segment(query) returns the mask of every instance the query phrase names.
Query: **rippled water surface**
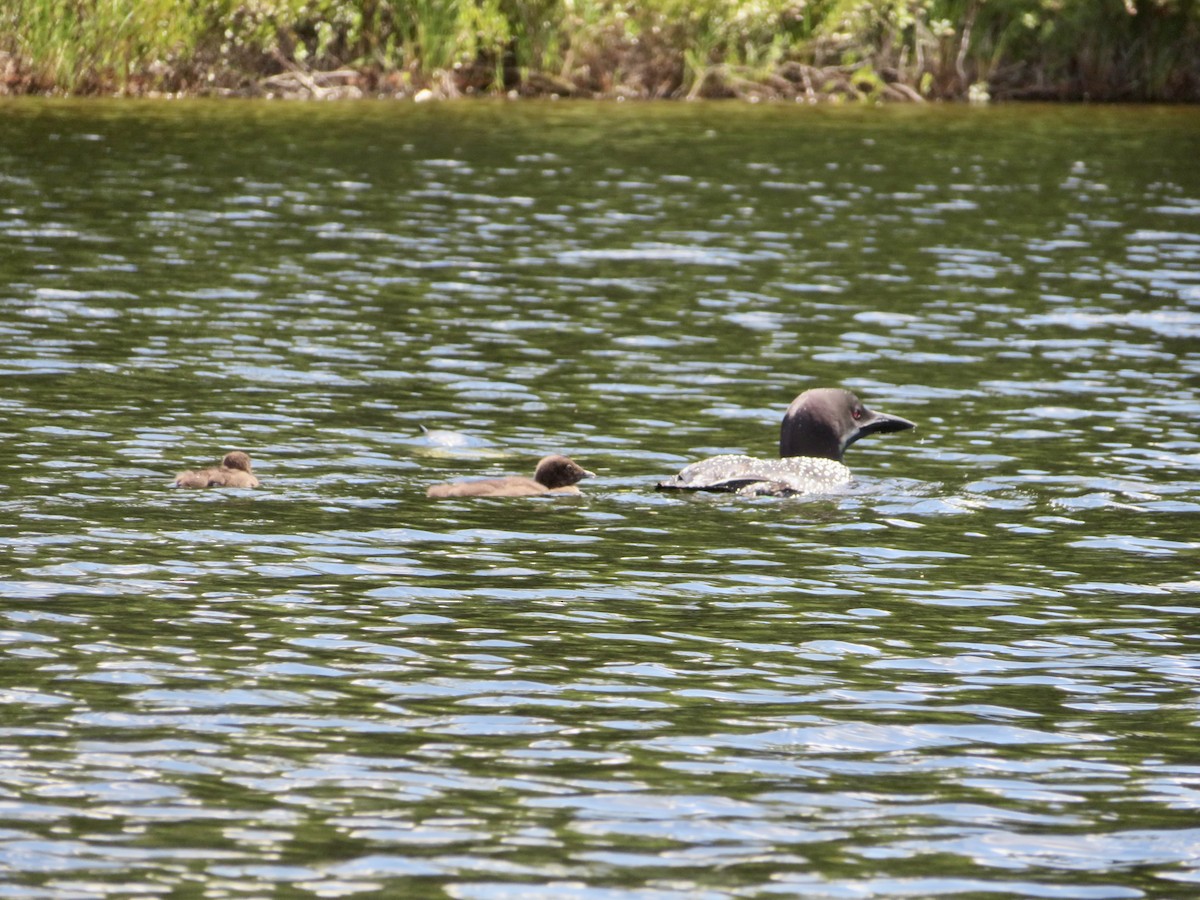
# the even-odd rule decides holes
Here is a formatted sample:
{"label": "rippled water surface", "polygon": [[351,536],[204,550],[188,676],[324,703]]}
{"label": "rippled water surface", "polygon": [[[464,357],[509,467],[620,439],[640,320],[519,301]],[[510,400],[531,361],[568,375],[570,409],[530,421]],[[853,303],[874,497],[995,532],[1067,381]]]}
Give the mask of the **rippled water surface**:
{"label": "rippled water surface", "polygon": [[[978,897],[1124,898],[1193,895],[1200,885],[1200,112],[1169,108],[829,109],[734,105],[37,103],[0,104],[0,897],[444,896],[457,898]],[[805,387],[841,384],[877,408],[918,421],[917,431],[865,438],[847,454],[858,482],[833,496],[790,499],[660,495],[652,486],[687,462],[719,451],[773,455],[783,409]],[[528,471],[549,451],[567,453],[598,474],[579,498],[432,501],[423,495],[431,482]],[[172,490],[173,474],[246,448],[264,485],[256,491]]]}

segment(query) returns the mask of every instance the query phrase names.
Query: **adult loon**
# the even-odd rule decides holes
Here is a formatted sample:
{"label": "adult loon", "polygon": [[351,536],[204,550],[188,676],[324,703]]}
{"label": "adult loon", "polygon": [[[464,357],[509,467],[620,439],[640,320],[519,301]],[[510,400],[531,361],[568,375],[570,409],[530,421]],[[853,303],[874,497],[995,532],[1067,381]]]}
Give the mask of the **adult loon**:
{"label": "adult loon", "polygon": [[858,439],[869,434],[900,431],[914,428],[915,424],[907,419],[870,410],[850,391],[831,387],[807,390],[794,399],[783,418],[780,436],[780,459],[774,460],[728,454],[712,457],[687,466],[676,475],[658,484],[660,490],[734,491],[746,494],[791,494],[824,492],[849,484],[852,472],[841,462],[845,450]]}
{"label": "adult loon", "polygon": [[547,494],[580,494],[575,484],[585,478],[594,477],[594,473],[587,471],[567,457],[560,455],[551,455],[543,458],[537,464],[533,478],[522,476],[512,476],[465,482],[437,484],[428,488],[426,496],[434,498],[463,497],[523,497]]}
{"label": "adult loon", "polygon": [[243,451],[234,451],[225,454],[220,466],[193,471],[185,471],[177,475],[174,483],[176,487],[202,488],[211,487],[255,488],[261,484],[252,473],[250,457]]}

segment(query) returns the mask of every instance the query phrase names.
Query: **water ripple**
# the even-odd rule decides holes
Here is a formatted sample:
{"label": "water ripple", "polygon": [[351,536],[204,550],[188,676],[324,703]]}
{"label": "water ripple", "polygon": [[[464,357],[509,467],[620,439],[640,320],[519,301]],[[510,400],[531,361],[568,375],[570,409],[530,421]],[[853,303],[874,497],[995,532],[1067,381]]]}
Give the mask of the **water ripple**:
{"label": "water ripple", "polygon": [[[0,425],[0,703],[5,711],[0,859],[12,895],[98,897],[170,891],[446,894],[455,897],[1014,896],[1113,898],[1176,894],[1195,883],[1200,772],[1194,764],[1197,469],[1197,184],[1189,110],[860,111],[698,106],[601,110],[565,104],[443,108],[10,105],[0,144],[3,256]],[[857,483],[837,494],[795,498],[667,495],[652,486],[687,462],[717,451],[774,455],[781,412],[802,388],[843,383],[873,405],[917,420],[916,432],[866,437],[847,452]],[[528,472],[549,451],[568,453],[598,474],[578,497],[428,503],[423,492],[435,481]],[[264,486],[256,491],[175,491],[174,473],[247,449]]]}

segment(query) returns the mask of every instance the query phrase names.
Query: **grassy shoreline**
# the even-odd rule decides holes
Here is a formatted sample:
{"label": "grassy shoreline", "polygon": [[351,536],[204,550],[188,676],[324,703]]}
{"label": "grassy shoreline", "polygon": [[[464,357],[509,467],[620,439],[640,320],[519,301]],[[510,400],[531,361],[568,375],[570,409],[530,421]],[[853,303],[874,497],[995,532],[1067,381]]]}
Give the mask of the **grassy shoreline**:
{"label": "grassy shoreline", "polygon": [[407,97],[422,99],[482,95],[642,98],[717,98],[880,101],[1017,99],[1200,102],[1200,0],[647,0],[629,5],[597,0],[240,0],[0,0],[0,94],[176,96]]}

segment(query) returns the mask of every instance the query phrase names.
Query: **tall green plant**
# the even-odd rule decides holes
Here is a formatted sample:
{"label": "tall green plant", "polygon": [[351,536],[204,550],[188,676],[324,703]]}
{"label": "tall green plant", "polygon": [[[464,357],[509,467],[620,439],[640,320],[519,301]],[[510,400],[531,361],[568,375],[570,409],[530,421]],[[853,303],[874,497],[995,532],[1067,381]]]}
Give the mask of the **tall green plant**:
{"label": "tall green plant", "polygon": [[962,61],[978,80],[990,82],[1004,93],[1116,99],[1127,98],[1152,99],[1169,96],[1172,78],[1192,79],[1200,87],[1200,5],[1194,0],[967,0],[938,0],[934,8],[950,21],[971,23],[963,36],[968,45]]}
{"label": "tall green plant", "polygon": [[35,76],[70,92],[91,83],[109,83],[123,89],[133,75],[150,71],[156,66],[192,53],[207,24],[193,3],[180,3],[173,0],[8,0],[14,50],[32,69]]}

